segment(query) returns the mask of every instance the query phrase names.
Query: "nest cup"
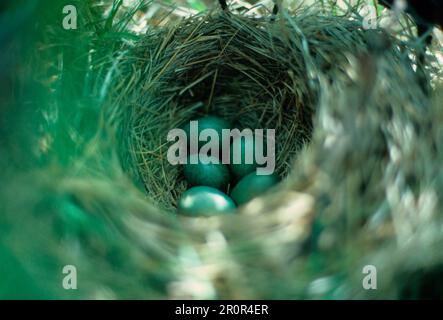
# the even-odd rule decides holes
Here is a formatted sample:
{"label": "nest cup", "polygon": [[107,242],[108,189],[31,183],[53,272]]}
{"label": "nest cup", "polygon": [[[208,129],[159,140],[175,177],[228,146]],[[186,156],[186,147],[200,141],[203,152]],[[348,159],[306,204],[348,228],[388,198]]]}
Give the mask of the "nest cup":
{"label": "nest cup", "polygon": [[133,66],[137,73],[138,80],[131,103],[129,115],[124,120],[128,138],[126,145],[129,149],[128,167],[144,186],[148,194],[161,208],[170,209],[175,207],[177,198],[186,190],[187,184],[182,175],[180,166],[174,166],[169,163],[166,155],[171,142],[167,142],[167,136],[170,129],[178,128],[205,115],[216,115],[230,122],[233,128],[244,129],[275,129],[276,173],[283,177],[288,174],[292,159],[309,139],[312,131],[312,94],[307,86],[307,72],[294,44],[280,32],[277,25],[269,18],[254,18],[224,13],[197,16],[183,21],[178,24],[147,35],[145,40],[137,47]]}

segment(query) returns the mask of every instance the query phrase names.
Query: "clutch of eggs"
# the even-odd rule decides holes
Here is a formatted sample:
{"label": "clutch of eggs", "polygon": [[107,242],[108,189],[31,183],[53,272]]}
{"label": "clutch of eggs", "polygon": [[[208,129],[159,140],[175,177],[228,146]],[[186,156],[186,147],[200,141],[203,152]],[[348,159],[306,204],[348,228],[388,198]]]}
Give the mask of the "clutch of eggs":
{"label": "clutch of eggs", "polygon": [[[232,212],[238,205],[242,205],[265,192],[278,183],[279,179],[276,175],[257,175],[256,170],[258,166],[254,159],[255,149],[254,136],[234,137],[230,146],[230,166],[223,164],[221,160],[222,152],[219,153],[220,159],[204,154],[191,154],[183,169],[184,176],[191,187],[181,197],[178,202],[178,212],[184,215],[193,216],[206,216],[216,214],[224,214]],[[219,135],[219,141],[221,146],[222,129],[230,129],[229,123],[223,119],[213,116],[206,116],[198,120],[198,134],[205,129],[214,129]],[[232,181],[232,176],[238,181],[232,190],[231,197],[224,193]],[[188,147],[190,134],[190,124],[187,124],[184,129],[188,137]],[[246,153],[251,153],[253,162],[247,163]],[[234,150],[240,151],[239,158],[234,159]],[[207,142],[199,142],[199,148]]]}

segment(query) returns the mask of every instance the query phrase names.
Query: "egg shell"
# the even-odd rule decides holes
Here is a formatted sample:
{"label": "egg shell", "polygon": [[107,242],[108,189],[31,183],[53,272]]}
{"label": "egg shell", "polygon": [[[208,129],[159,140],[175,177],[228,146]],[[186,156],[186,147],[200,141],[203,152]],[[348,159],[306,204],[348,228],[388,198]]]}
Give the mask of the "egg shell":
{"label": "egg shell", "polygon": [[236,206],[231,198],[222,192],[214,188],[203,186],[198,186],[189,189],[182,195],[178,202],[178,213],[189,216],[208,216],[220,214],[227,214],[232,213]]}
{"label": "egg shell", "polygon": [[[206,154],[192,154],[188,159],[187,164],[184,165],[184,175],[186,179],[191,186],[207,186],[215,188],[222,190],[225,190],[230,180],[230,173],[227,165],[222,164],[220,160],[217,158],[205,155]],[[192,164],[191,160],[199,161],[197,164]]]}
{"label": "egg shell", "polygon": [[[244,137],[240,136],[233,139],[230,149],[230,168],[235,177],[239,179],[256,170],[258,166],[255,160],[255,145],[253,136],[248,135]],[[239,164],[237,160],[234,156],[234,150],[240,151],[240,161]],[[252,163],[247,161],[246,155],[252,159]]]}
{"label": "egg shell", "polygon": [[[195,120],[198,121],[198,136],[204,129],[214,129],[218,133],[219,137],[220,148],[221,148],[222,138],[222,129],[230,129],[230,123],[224,119],[214,116],[209,115]],[[188,140],[188,147],[190,140],[190,121],[182,128],[186,133]],[[199,148],[206,144],[206,141],[199,141],[198,146]]]}
{"label": "egg shell", "polygon": [[274,174],[268,175],[258,175],[254,172],[247,175],[236,184],[231,193],[231,197],[237,205],[242,205],[248,202],[254,198],[260,196],[271,188],[279,182],[278,176]]}

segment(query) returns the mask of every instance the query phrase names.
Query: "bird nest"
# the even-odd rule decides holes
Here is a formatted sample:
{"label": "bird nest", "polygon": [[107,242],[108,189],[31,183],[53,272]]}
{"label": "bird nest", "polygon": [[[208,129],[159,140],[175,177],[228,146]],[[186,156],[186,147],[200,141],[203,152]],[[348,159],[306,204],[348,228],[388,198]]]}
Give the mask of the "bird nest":
{"label": "bird nest", "polygon": [[[176,24],[153,28],[139,40],[119,47],[107,64],[100,60],[87,70],[99,70],[97,80],[102,96],[100,130],[86,144],[71,166],[50,164],[37,172],[39,183],[15,179],[4,199],[17,199],[15,204],[5,202],[5,221],[24,221],[12,233],[12,243],[23,244],[30,233],[34,234],[32,244],[16,249],[28,252],[36,274],[41,275],[44,266],[76,265],[84,281],[76,293],[82,297],[141,298],[273,298],[408,298],[435,297],[429,286],[439,278],[442,262],[442,191],[441,166],[443,155],[441,148],[443,115],[441,90],[436,89],[428,96],[419,83],[414,58],[413,39],[405,30],[401,41],[386,35],[380,30],[363,30],[361,18],[354,11],[342,16],[321,13],[314,8],[304,8],[291,15],[285,11],[273,21],[270,17],[256,18],[217,11],[184,19]],[[230,121],[240,128],[276,128],[276,171],[285,178],[274,192],[253,200],[232,215],[200,218],[183,217],[172,214],[177,199],[186,188],[180,167],[169,164],[166,157],[168,131],[206,114],[217,115]],[[374,266],[379,274],[377,290],[364,290],[362,283],[364,266]],[[54,272],[47,271],[44,278],[49,291],[65,295]],[[428,78],[434,70],[428,65],[423,71]],[[62,156],[68,151],[61,147],[53,152]],[[45,215],[28,214],[45,207]],[[441,86],[439,74],[433,86]],[[29,192],[14,192],[22,188],[29,188]]]}
{"label": "bird nest", "polygon": [[219,116],[240,129],[276,129],[276,172],[283,176],[287,175],[295,155],[310,138],[312,127],[313,100],[315,95],[309,87],[305,63],[294,40],[278,32],[278,26],[265,19],[256,19],[222,13],[214,15],[200,15],[147,35],[145,39],[136,48],[132,58],[128,62],[130,70],[136,70],[136,85],[132,88],[128,107],[129,113],[125,120],[125,136],[133,169],[141,179],[149,196],[163,208],[173,208],[177,199],[186,188],[186,183],[180,173],[180,168],[169,163],[166,156],[170,144],[166,139],[169,131],[174,128],[180,128],[190,121],[207,114]]}
{"label": "bird nest", "polygon": [[[286,178],[274,193],[255,200],[239,210],[238,215],[213,225],[210,221],[185,227],[192,237],[205,237],[215,231],[221,232],[220,237],[230,239],[219,255],[209,254],[207,246],[220,244],[217,239],[198,246],[207,263],[214,263],[229,251],[241,247],[241,243],[252,241],[247,250],[260,261],[248,276],[242,273],[252,256],[235,254],[228,263],[222,263],[210,278],[197,280],[214,289],[216,297],[289,297],[293,291],[288,283],[308,281],[296,289],[298,297],[365,297],[368,293],[350,285],[337,289],[337,282],[360,283],[361,271],[365,264],[375,264],[387,274],[391,262],[378,257],[381,251],[370,251],[368,259],[358,251],[379,244],[390,246],[395,237],[413,237],[409,234],[400,235],[409,211],[403,197],[414,189],[416,199],[424,196],[422,171],[431,167],[430,135],[422,131],[436,103],[425,94],[414,70],[414,49],[380,31],[362,29],[362,21],[351,15],[343,17],[318,15],[315,11],[302,10],[294,16],[283,14],[276,20],[269,17],[257,18],[221,12],[200,15],[186,19],[174,25],[152,30],[131,51],[127,58],[122,58],[121,71],[126,89],[117,93],[118,109],[126,111],[113,119],[122,138],[120,149],[124,166],[133,178],[142,182],[149,201],[161,210],[173,210],[177,199],[187,187],[179,166],[170,165],[166,157],[168,146],[166,139],[168,131],[206,114],[216,115],[228,120],[240,128],[276,128],[276,171]],[[316,292],[308,271],[300,280],[293,279],[289,270],[300,268],[307,263],[312,266],[311,272],[315,273],[327,268],[324,291]],[[345,268],[341,261],[325,262],[322,255],[341,255],[347,242],[352,240],[351,261]],[[402,269],[382,284],[384,294],[403,297],[408,289],[400,288],[390,289],[388,282],[409,272]],[[256,288],[257,280],[275,268],[286,271],[277,284],[264,281]],[[188,296],[192,290],[182,288],[172,295]],[[240,273],[229,275],[233,263],[239,267]],[[238,281],[255,288],[239,290]],[[266,249],[272,242],[278,250],[276,254]],[[423,154],[423,163],[412,160],[419,154]],[[309,252],[309,260],[294,258]],[[426,148],[426,153],[418,152],[415,148]],[[406,257],[399,254],[397,263]],[[413,136],[414,144],[407,140]]]}

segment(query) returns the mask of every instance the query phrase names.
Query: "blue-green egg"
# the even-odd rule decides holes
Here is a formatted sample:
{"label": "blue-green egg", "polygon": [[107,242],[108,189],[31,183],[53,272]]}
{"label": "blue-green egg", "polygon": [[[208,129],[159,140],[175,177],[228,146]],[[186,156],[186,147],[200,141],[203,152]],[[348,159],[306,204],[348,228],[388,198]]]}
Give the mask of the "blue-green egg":
{"label": "blue-green egg", "polygon": [[[230,129],[230,123],[224,119],[214,116],[209,115],[195,120],[193,121],[198,121],[198,129],[197,133],[198,133],[197,139],[201,132],[206,129],[213,129],[217,132],[219,139],[219,145],[221,149],[222,137],[222,129]],[[188,139],[188,147],[189,145],[191,131],[190,133],[190,121],[183,128],[187,135]],[[199,148],[207,143],[206,141],[199,141],[198,146]]]}
{"label": "blue-green egg", "polygon": [[[223,190],[225,190],[230,180],[230,173],[227,165],[222,164],[220,160],[217,158],[203,154],[193,154],[188,159],[187,164],[184,165],[184,175],[186,179],[191,186],[207,186]],[[196,164],[192,164],[192,162],[197,162]]]}
{"label": "blue-green egg", "polygon": [[[231,144],[230,151],[230,169],[237,179],[239,179],[256,170],[258,166],[255,160],[255,150],[254,135],[246,135],[245,137],[239,136],[234,138]],[[239,158],[236,158],[238,154]]]}
{"label": "blue-green egg", "polygon": [[236,206],[231,198],[217,189],[205,186],[198,186],[189,189],[182,195],[178,202],[178,213],[189,216],[206,216],[232,213]]}
{"label": "blue-green egg", "polygon": [[237,205],[242,205],[248,202],[254,198],[260,196],[274,186],[279,182],[278,176],[274,174],[268,175],[258,175],[254,172],[247,175],[236,184],[231,193],[231,197]]}

